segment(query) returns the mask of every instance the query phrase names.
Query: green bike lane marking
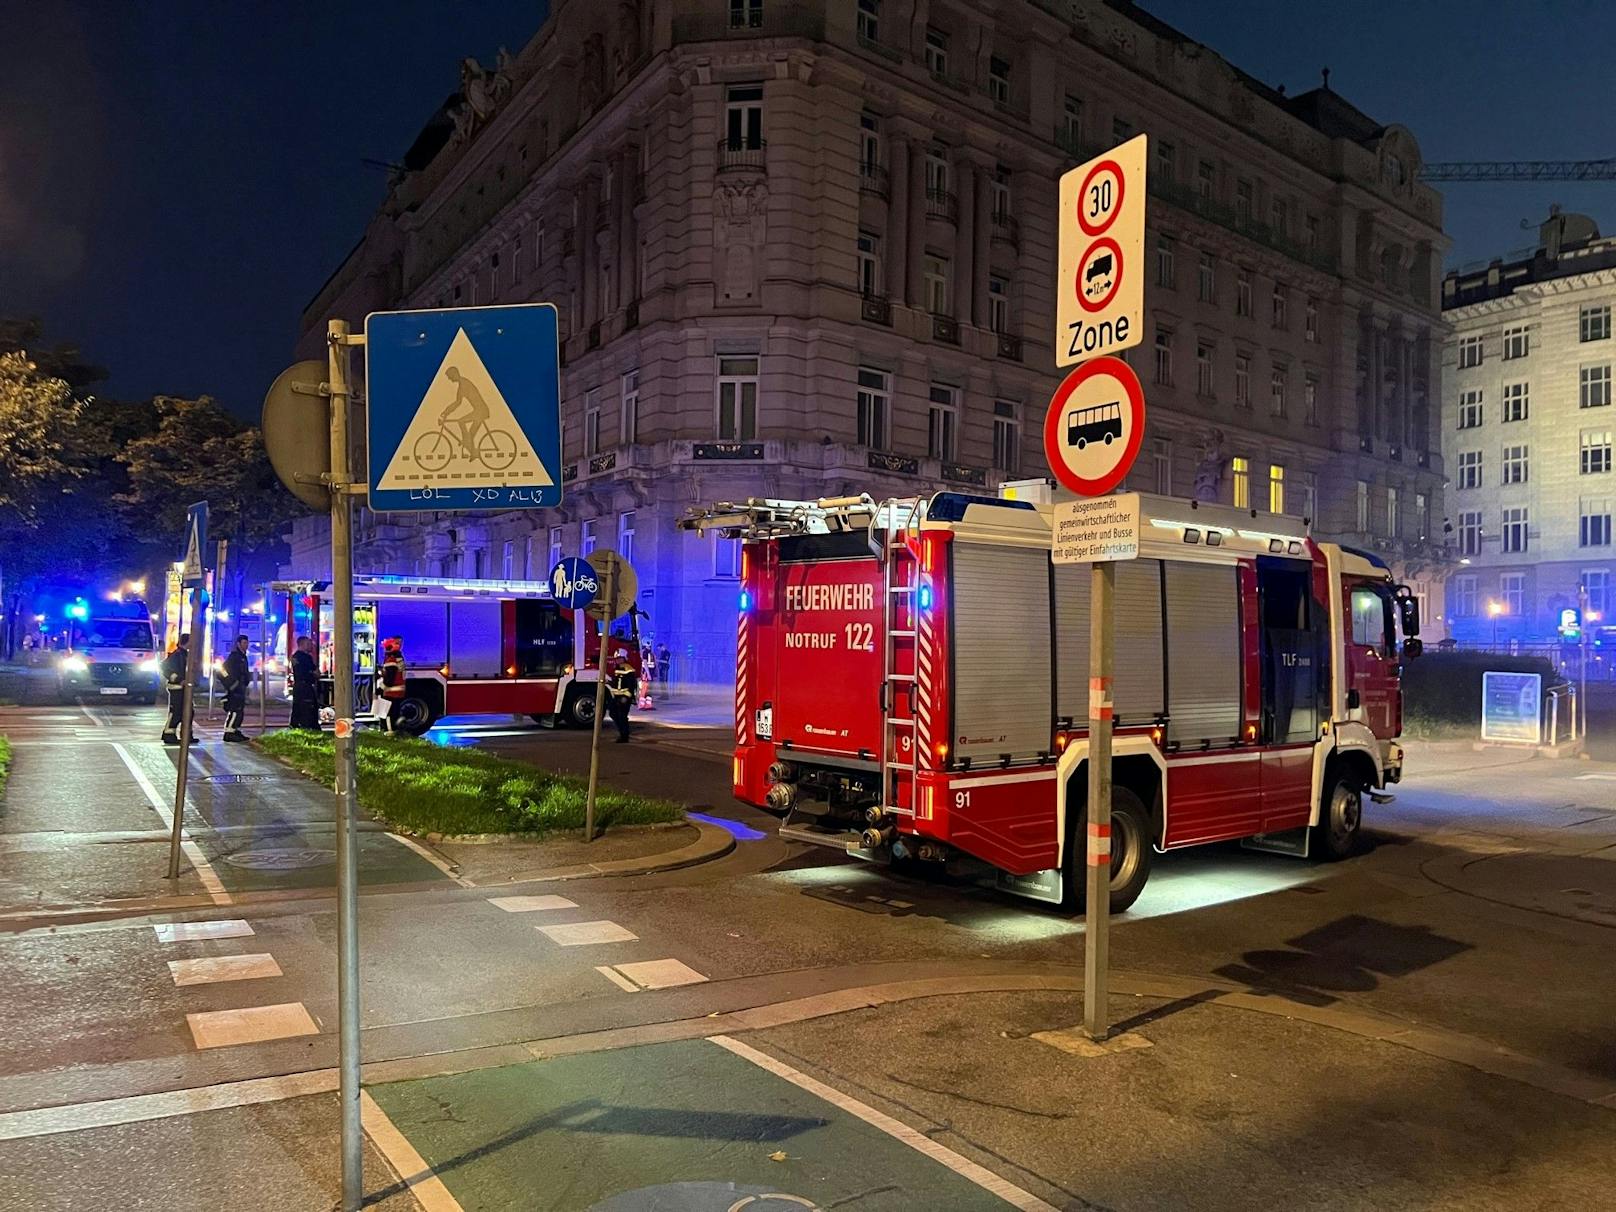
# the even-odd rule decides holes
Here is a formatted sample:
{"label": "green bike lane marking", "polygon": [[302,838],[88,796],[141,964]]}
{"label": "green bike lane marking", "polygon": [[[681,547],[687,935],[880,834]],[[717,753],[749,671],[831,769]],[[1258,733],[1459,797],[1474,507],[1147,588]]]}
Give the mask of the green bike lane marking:
{"label": "green bike lane marking", "polygon": [[[517,1207],[542,1212],[788,1212],[847,1206],[866,1212],[911,1212],[916,1208],[1001,1212],[1006,1208],[1054,1209],[892,1120],[885,1131],[860,1116],[885,1117],[781,1065],[791,1079],[766,1070],[745,1054],[771,1059],[735,1041],[691,1040],[566,1056],[511,1066],[370,1087],[368,1092],[465,1211]],[[1002,1187],[1005,1199],[978,1183]],[[888,1134],[905,1132],[909,1144]]]}

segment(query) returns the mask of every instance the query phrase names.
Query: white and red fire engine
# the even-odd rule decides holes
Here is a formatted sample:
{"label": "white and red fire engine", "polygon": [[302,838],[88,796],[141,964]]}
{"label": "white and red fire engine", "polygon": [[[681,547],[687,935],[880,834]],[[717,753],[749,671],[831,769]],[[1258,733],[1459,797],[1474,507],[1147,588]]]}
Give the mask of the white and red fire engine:
{"label": "white and red fire engine", "polygon": [[[600,641],[597,621],[555,603],[548,582],[439,578],[379,574],[355,576],[353,589],[356,698],[361,710],[369,702],[382,639],[401,638],[406,673],[405,696],[392,709],[395,728],[419,736],[441,717],[477,714],[528,715],[538,723],[589,726],[593,720]],[[328,582],[276,583],[274,591],[289,594],[286,618],[320,620],[316,640],[323,672],[329,675],[331,619]],[[617,621],[608,640],[611,660],[627,662],[638,672],[640,661],[636,614]]]}
{"label": "white and red fire engine", "polygon": [[[1034,481],[1008,486],[999,498],[948,493],[912,500],[749,501],[693,511],[683,525],[743,539],[737,662],[734,792],[739,799],[785,813],[780,835],[871,859],[912,858],[975,866],[1012,892],[1072,907],[1081,895],[1087,711],[1089,567],[1051,561],[1052,486]],[[1117,564],[1112,906],[1126,909],[1146,883],[1154,852],[1236,838],[1299,855],[1346,856],[1358,841],[1364,796],[1383,801],[1402,773],[1400,661],[1420,647],[1397,639],[1419,630],[1413,601],[1372,555],[1314,540],[1300,518],[1144,495],[1139,558]]]}

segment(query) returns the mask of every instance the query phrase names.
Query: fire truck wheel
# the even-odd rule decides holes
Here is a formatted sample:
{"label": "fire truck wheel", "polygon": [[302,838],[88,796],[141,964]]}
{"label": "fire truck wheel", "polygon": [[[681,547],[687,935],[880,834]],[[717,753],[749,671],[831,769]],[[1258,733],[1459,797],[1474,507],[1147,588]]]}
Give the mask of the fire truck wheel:
{"label": "fire truck wheel", "polygon": [[423,698],[416,696],[410,696],[398,701],[393,709],[393,721],[396,730],[410,736],[421,736],[429,730],[435,718],[431,705]]}
{"label": "fire truck wheel", "polygon": [[1336,861],[1350,856],[1356,851],[1360,838],[1362,811],[1362,793],[1356,784],[1338,775],[1326,792],[1318,824],[1314,826],[1312,842],[1315,853],[1327,861]]}
{"label": "fire truck wheel", "polygon": [[594,687],[590,684],[587,691],[575,691],[569,696],[562,713],[568,722],[579,728],[592,728],[595,711],[595,702]]}
{"label": "fire truck wheel", "polygon": [[[1132,790],[1114,785],[1112,794],[1110,867],[1111,873],[1110,912],[1119,913],[1131,907],[1141,893],[1149,877],[1153,855],[1148,811]],[[1084,906],[1086,879],[1086,819],[1076,821],[1067,840],[1063,908],[1079,912]]]}

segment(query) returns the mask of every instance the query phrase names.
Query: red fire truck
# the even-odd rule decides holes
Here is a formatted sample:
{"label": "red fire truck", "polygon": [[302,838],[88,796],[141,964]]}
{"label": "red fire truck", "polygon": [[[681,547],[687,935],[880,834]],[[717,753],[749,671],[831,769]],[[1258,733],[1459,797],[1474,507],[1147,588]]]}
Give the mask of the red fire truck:
{"label": "red fire truck", "polygon": [[[588,727],[593,721],[600,641],[597,621],[555,604],[547,582],[458,579],[375,574],[354,577],[354,643],[357,710],[368,710],[382,639],[401,638],[406,672],[406,694],[394,709],[395,727],[412,735],[422,735],[441,717],[475,714],[528,715],[541,724],[564,723]],[[274,591],[288,595],[286,619],[319,620],[315,634],[323,673],[330,676],[332,619],[328,582],[276,583]],[[609,639],[611,656],[640,669],[637,614],[618,621]]]}
{"label": "red fire truck", "polygon": [[[1008,486],[999,498],[948,493],[912,500],[747,501],[692,511],[684,526],[742,538],[733,786],[737,798],[784,813],[782,837],[837,847],[862,858],[947,861],[1031,898],[1075,908],[1082,891],[1090,568],[1051,562],[1052,486],[1039,480]],[[1154,852],[1232,839],[1300,855],[1346,856],[1358,841],[1363,797],[1385,801],[1402,768],[1400,661],[1418,654],[1416,604],[1374,555],[1312,540],[1302,519],[1144,495],[1139,558],[1117,565],[1112,908],[1126,909],[1145,886]]]}

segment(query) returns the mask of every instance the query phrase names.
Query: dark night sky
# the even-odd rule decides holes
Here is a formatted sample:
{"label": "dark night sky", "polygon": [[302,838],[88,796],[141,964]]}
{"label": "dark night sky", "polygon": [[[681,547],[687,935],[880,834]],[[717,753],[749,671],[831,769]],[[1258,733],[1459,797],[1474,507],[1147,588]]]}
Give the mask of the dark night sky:
{"label": "dark night sky", "polygon": [[[51,338],[75,341],[114,373],[104,393],[133,398],[157,392],[216,395],[242,416],[255,416],[268,381],[289,361],[300,310],[360,235],[382,192],[383,176],[360,159],[397,159],[438,102],[458,84],[458,58],[471,53],[488,63],[501,43],[518,50],[542,20],[547,0],[389,0],[385,4],[163,0],[0,0],[0,290],[0,314],[39,314]],[[1608,49],[1616,43],[1616,6],[1597,0],[1404,0],[1296,4],[1293,0],[1147,0],[1146,7],[1251,73],[1295,93],[1315,85],[1320,65],[1332,67],[1332,86],[1373,117],[1410,126],[1428,158],[1600,158],[1616,155],[1608,99]],[[1616,183],[1579,185],[1454,185],[1446,192],[1452,261],[1473,260],[1533,242],[1518,220],[1540,218],[1554,200],[1616,228]]]}

